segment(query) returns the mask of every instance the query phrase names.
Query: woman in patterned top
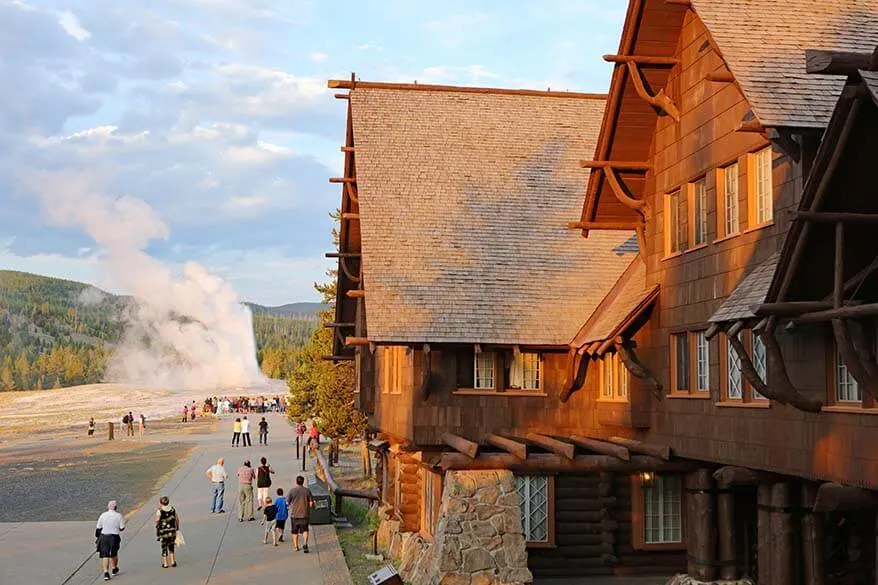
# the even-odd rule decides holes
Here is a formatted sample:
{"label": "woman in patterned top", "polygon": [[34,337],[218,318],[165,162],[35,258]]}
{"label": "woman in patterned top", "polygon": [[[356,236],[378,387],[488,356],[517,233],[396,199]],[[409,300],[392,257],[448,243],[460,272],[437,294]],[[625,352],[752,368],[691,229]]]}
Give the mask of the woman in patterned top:
{"label": "woman in patterned top", "polygon": [[157,540],[161,543],[162,561],[162,568],[168,568],[168,562],[170,559],[170,567],[176,567],[177,565],[175,558],[175,546],[177,537],[177,533],[180,528],[180,518],[175,509],[169,503],[169,498],[163,495],[160,499],[160,505],[156,512],[155,520]]}

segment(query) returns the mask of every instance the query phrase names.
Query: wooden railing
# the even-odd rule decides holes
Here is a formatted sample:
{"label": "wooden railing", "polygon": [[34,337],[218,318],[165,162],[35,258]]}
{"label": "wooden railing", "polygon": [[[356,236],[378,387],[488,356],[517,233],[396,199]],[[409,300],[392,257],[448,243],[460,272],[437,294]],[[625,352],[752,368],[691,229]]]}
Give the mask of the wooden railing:
{"label": "wooden railing", "polygon": [[322,478],[326,485],[328,490],[335,500],[335,516],[341,515],[342,501],[344,497],[364,499],[371,501],[379,501],[378,490],[374,488],[365,490],[347,488],[339,486],[332,474],[331,468],[325,456],[316,441],[312,441],[309,446],[315,465],[315,469],[318,477],[323,476]]}

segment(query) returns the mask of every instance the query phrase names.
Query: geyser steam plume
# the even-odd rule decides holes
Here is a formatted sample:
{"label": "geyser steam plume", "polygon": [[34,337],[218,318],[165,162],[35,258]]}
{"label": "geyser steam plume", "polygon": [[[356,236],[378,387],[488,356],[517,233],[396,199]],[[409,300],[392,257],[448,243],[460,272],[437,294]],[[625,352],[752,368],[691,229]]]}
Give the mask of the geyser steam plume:
{"label": "geyser steam plume", "polygon": [[102,250],[104,266],[111,284],[132,294],[134,300],[126,315],[126,332],[122,342],[115,350],[108,366],[107,380],[183,389],[208,389],[263,385],[266,381],[258,368],[250,310],[243,305],[230,285],[195,262],[186,263],[179,274],[144,251],[149,241],[169,238],[168,227],[145,201],[130,196],[114,197],[103,192],[104,183],[93,174],[76,171],[28,172],[22,175],[23,182],[39,196],[46,217],[57,225],[83,229]]}

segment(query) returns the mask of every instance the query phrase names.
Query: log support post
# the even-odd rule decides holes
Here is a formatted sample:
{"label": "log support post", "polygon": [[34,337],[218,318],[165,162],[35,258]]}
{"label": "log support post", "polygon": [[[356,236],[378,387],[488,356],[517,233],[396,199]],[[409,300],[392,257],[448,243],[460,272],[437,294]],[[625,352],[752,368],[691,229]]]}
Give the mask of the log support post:
{"label": "log support post", "polygon": [[781,481],[771,485],[770,512],[771,566],[771,585],[794,585],[793,562],[793,525],[791,487],[789,482]]}
{"label": "log support post", "polygon": [[772,540],[770,516],[772,484],[760,484],[757,489],[757,503],[758,507],[757,516],[757,581],[761,584],[772,584]]}
{"label": "log support post", "polygon": [[718,555],[719,559],[719,580],[736,580],[738,576],[736,558],[736,540],[734,506],[734,494],[731,490],[731,486],[725,483],[718,483],[717,500]]}
{"label": "log support post", "polygon": [[715,498],[714,483],[710,470],[706,468],[701,468],[686,475],[686,505],[689,531],[688,546],[688,572],[689,576],[700,581],[707,582],[713,581],[715,577],[715,551],[716,547],[715,530]]}
{"label": "log support post", "polygon": [[[614,475],[611,473],[605,472],[599,474],[598,492],[601,499],[601,511],[603,516],[608,520],[612,518],[613,493]],[[615,547],[616,537],[615,530],[618,525],[611,521],[601,522],[602,532],[602,543],[609,548],[605,552],[604,559],[617,558]]]}
{"label": "log support post", "polygon": [[808,585],[826,585],[824,557],[823,530],[821,517],[812,510],[816,501],[817,487],[813,482],[802,482],[801,501],[803,512],[801,519],[803,572],[803,584]]}

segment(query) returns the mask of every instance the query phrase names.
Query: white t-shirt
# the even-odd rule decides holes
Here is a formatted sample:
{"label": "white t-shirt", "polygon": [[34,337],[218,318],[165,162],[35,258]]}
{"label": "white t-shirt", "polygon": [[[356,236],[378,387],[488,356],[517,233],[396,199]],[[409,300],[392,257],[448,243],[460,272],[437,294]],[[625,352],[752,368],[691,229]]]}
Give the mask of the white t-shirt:
{"label": "white t-shirt", "polygon": [[228,477],[227,473],[224,468],[224,467],[218,464],[216,464],[208,469],[208,474],[211,482],[220,482],[225,481]]}
{"label": "white t-shirt", "polygon": [[249,431],[249,420],[245,418],[246,419],[242,419],[241,424],[241,432],[244,433],[248,433]]}
{"label": "white t-shirt", "polygon": [[112,534],[119,535],[121,531],[125,529],[125,521],[123,516],[118,511],[112,510],[108,510],[100,515],[95,528],[100,528],[102,534]]}

